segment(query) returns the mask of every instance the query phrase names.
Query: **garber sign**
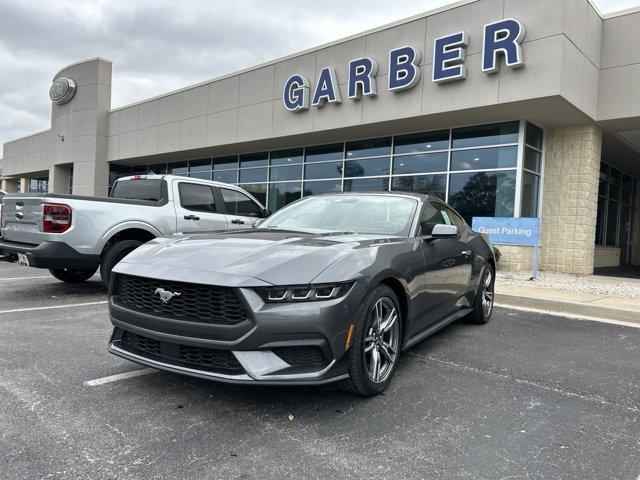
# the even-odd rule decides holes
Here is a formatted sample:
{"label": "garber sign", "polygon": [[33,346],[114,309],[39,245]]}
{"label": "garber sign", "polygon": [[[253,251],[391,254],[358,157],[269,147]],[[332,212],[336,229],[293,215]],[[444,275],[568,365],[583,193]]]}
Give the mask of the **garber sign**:
{"label": "garber sign", "polygon": [[[525,35],[525,27],[518,21],[510,18],[484,25],[482,60],[482,71],[487,74],[498,72],[500,57],[504,57],[506,67],[515,68],[524,66],[521,43]],[[328,103],[339,104],[342,100],[334,67],[326,66],[320,72],[312,95],[309,80],[302,74],[293,74],[285,83],[283,93],[283,102],[286,109],[293,112],[307,110],[310,106],[321,107]],[[434,48],[432,82],[441,83],[465,79],[467,74],[465,63],[466,50],[468,39],[467,33],[463,31],[434,39]],[[398,92],[410,89],[419,83],[421,76],[420,64],[421,58],[420,49],[407,45],[389,51],[388,90]],[[378,71],[378,64],[373,58],[363,57],[349,61],[347,89],[349,99],[357,100],[365,96],[377,96],[376,78]]]}

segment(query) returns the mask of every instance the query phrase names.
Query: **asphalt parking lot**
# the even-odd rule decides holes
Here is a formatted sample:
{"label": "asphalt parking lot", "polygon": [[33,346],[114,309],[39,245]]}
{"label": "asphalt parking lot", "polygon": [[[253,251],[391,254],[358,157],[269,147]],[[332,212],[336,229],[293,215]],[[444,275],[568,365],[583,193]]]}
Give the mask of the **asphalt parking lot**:
{"label": "asphalt parking lot", "polygon": [[484,327],[458,322],[404,354],[397,376],[386,394],[368,400],[329,388],[264,388],[216,384],[158,371],[89,387],[85,382],[143,369],[105,352],[110,330],[104,291],[98,278],[77,286],[63,285],[45,272],[0,262],[0,477],[8,479],[55,478],[225,478],[261,479],[306,478],[549,479],[637,480],[640,473],[640,329],[498,308],[491,322]]}

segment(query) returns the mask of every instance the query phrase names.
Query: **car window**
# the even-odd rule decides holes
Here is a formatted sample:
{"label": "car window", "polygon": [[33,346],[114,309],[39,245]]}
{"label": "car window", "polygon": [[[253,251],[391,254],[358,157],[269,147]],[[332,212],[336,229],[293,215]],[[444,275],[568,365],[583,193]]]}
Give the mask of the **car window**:
{"label": "car window", "polygon": [[459,232],[463,232],[467,228],[468,228],[466,223],[463,218],[459,216],[459,215],[446,205],[439,204],[438,207],[442,210],[444,215],[448,218],[449,222],[448,224],[452,224],[458,227]]}
{"label": "car window", "polygon": [[197,184],[179,183],[179,189],[181,206],[186,209],[195,211],[210,212],[216,212],[216,207],[212,188],[210,186]]}
{"label": "car window", "polygon": [[262,216],[262,208],[257,203],[247,196],[237,191],[223,188],[221,190],[227,214],[243,216],[260,217]]}
{"label": "car window", "polygon": [[143,200],[158,201],[162,199],[163,180],[159,179],[139,179],[135,180],[122,180],[117,182],[113,188],[111,193],[111,197],[121,199]]}
{"label": "car window", "polygon": [[420,218],[421,235],[429,235],[432,233],[433,229],[436,224],[445,224],[450,225],[452,224],[443,213],[438,204],[433,205],[429,203],[426,203],[423,208]]}

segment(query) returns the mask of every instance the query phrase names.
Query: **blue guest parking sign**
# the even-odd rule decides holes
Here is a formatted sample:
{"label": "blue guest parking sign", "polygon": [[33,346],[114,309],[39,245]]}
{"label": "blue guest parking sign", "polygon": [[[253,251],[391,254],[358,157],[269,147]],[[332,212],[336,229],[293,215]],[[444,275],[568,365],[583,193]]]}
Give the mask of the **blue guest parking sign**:
{"label": "blue guest parking sign", "polygon": [[532,278],[537,278],[538,262],[538,253],[540,230],[540,218],[534,218],[492,217],[474,217],[472,221],[472,229],[476,232],[484,234],[488,236],[492,244],[503,245],[509,245],[534,246],[534,253],[532,261]]}

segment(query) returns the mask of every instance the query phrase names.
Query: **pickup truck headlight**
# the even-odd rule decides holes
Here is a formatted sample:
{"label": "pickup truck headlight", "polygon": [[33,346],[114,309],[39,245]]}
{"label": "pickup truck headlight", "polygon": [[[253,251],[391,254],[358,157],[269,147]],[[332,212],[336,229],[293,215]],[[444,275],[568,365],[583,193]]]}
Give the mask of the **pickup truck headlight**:
{"label": "pickup truck headlight", "polygon": [[354,283],[352,282],[341,282],[343,283],[296,286],[287,286],[267,287],[256,289],[265,302],[270,303],[287,303],[317,301],[328,300],[338,298],[346,294]]}

